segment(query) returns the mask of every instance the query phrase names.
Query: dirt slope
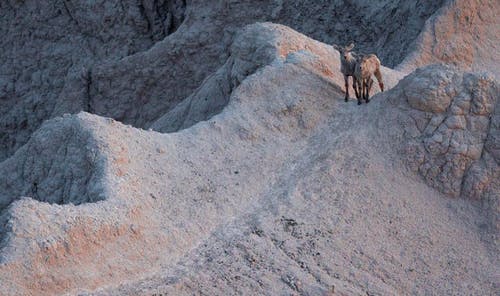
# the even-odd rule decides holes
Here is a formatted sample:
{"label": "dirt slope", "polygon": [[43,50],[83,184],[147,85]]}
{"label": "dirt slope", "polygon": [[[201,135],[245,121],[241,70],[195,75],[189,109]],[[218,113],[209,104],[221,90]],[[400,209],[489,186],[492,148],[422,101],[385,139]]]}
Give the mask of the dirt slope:
{"label": "dirt slope", "polygon": [[[500,129],[499,87],[500,5],[493,0],[398,1],[302,1],[290,0],[252,1],[152,0],[130,1],[0,1],[0,267],[1,295],[194,295],[260,294],[269,295],[413,295],[417,294],[498,295],[500,212]],[[330,43],[345,44],[353,39],[358,52],[377,52],[385,66],[382,71],[388,91],[380,94],[376,86],[372,103],[365,105],[343,102],[343,83],[337,54]],[[273,21],[287,26],[255,21]]]}
{"label": "dirt slope", "polygon": [[[286,27],[266,23],[247,26],[234,41],[227,62],[198,89],[197,93],[211,95],[218,84],[228,88],[213,93],[224,101],[213,110],[211,105],[201,105],[195,115],[205,114],[207,120],[193,125],[185,116],[188,128],[176,133],[165,134],[137,129],[115,121],[86,113],[66,116],[46,122],[16,154],[0,165],[2,240],[0,263],[0,285],[6,295],[95,294],[99,295],[200,294],[254,293],[265,294],[295,293],[314,295],[330,293],[333,289],[340,294],[495,294],[498,266],[495,219],[498,215],[498,183],[498,167],[477,168],[491,178],[478,194],[478,200],[450,199],[428,185],[434,185],[416,172],[404,153],[415,110],[433,113],[421,116],[423,122],[438,112],[432,108],[441,101],[442,84],[452,103],[461,98],[473,106],[464,116],[473,119],[479,109],[488,117],[490,129],[464,128],[464,141],[480,139],[495,158],[498,145],[498,92],[494,81],[444,68],[418,71],[390,91],[375,96],[371,104],[358,106],[354,102],[344,103],[338,61],[332,47],[310,39]],[[394,87],[403,74],[384,68],[388,87]],[[441,75],[453,88],[441,83],[427,92],[429,75]],[[478,95],[462,98],[469,91],[467,81],[476,82]],[[424,101],[415,103],[408,94],[412,91],[422,94]],[[471,167],[483,160],[482,156],[467,158]],[[414,135],[416,146],[426,140],[424,136]],[[194,103],[204,98],[195,94],[190,100]],[[465,174],[449,176],[451,183]],[[432,154],[426,162],[434,164]],[[457,79],[446,80],[448,73]]]}

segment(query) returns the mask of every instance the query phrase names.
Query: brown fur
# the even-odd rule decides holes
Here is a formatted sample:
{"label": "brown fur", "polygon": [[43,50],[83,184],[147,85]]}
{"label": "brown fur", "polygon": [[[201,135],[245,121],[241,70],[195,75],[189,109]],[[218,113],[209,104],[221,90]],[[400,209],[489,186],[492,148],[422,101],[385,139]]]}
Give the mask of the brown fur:
{"label": "brown fur", "polygon": [[377,79],[381,91],[384,91],[384,85],[380,69],[381,65],[380,61],[377,56],[373,54],[369,54],[361,58],[356,65],[355,71],[354,75],[356,79],[356,83],[355,88],[360,95],[358,98],[358,104],[361,104],[361,98],[365,99],[368,104],[369,101],[369,93],[372,86],[373,82],[372,76],[374,75]]}

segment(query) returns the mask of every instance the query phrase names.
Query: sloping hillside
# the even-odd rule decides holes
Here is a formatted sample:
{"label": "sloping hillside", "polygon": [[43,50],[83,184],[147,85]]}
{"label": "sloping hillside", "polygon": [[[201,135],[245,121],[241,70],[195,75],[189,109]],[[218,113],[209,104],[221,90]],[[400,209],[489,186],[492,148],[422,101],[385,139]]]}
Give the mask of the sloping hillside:
{"label": "sloping hillside", "polygon": [[[0,295],[398,295],[499,295],[500,171],[500,117],[498,80],[500,65],[500,4],[492,0],[401,1],[397,0],[309,1],[285,0],[261,1],[144,0],[52,1],[0,1],[0,239]],[[338,54],[331,45],[355,41],[358,53],[376,53],[381,60],[386,93],[374,87],[370,104],[345,103]]]}
{"label": "sloping hillside", "polygon": [[[271,294],[292,293],[311,295],[332,293],[389,295],[434,293],[441,294],[494,294],[499,263],[496,238],[498,213],[498,88],[494,79],[437,66],[421,69],[399,82],[404,75],[384,67],[383,74],[390,91],[375,95],[371,104],[344,103],[337,53],[328,45],[313,40],[286,27],[265,22],[246,27],[235,38],[226,61],[188,99],[189,104],[177,108],[179,123],[167,115],[152,125],[160,131],[174,123],[184,130],[172,133],[142,130],[102,117],[85,113],[68,115],[45,122],[23,147],[0,165],[0,199],[2,207],[2,245],[0,261],[0,284],[7,295],[95,294],[99,295],[202,294]],[[441,143],[459,133],[458,147],[467,147],[463,157],[451,141],[441,155],[426,146],[429,138]],[[461,110],[465,124],[453,126],[454,107]],[[465,163],[448,173],[439,159],[444,158],[448,164]],[[471,186],[455,188],[455,180]],[[435,179],[430,178],[434,167],[438,168]],[[456,200],[440,192],[463,197]],[[482,153],[473,152],[480,144]]]}

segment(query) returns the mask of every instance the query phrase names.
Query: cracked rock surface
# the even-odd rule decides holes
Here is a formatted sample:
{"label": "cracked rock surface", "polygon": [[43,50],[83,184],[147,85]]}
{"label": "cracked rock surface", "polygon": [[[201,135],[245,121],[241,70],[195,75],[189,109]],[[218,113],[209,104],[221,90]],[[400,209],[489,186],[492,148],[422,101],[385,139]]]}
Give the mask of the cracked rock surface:
{"label": "cracked rock surface", "polygon": [[429,184],[446,194],[456,197],[462,195],[473,198],[480,198],[491,182],[497,182],[499,169],[498,138],[498,108],[499,90],[496,81],[491,77],[474,74],[465,74],[445,66],[436,65],[419,69],[404,78],[390,94],[390,101],[406,111],[407,118],[401,118],[406,140],[404,151],[408,158],[409,165],[421,174]]}
{"label": "cracked rock surface", "polygon": [[[440,113],[452,118],[453,105],[463,111],[464,121],[452,119],[436,123],[454,131],[464,129],[464,144],[482,140],[492,155],[497,152],[497,133],[484,130],[480,123],[468,124],[469,117],[493,114],[496,100],[493,81],[474,74],[466,74],[439,66],[424,68],[401,80],[402,73],[382,68],[389,91],[374,94],[372,102],[359,106],[354,102],[344,103],[339,61],[332,47],[313,40],[284,26],[268,23],[259,23],[246,27],[233,42],[231,54],[215,75],[206,80],[190,101],[195,105],[222,84],[225,107],[193,125],[191,114],[209,114],[214,111],[211,104],[188,108],[182,123],[190,127],[174,133],[141,130],[112,120],[86,113],[65,116],[46,122],[14,156],[1,163],[0,188],[3,209],[0,215],[0,284],[5,295],[116,295],[257,293],[262,294],[295,293],[306,295],[355,294],[455,293],[465,285],[472,294],[495,292],[495,272],[498,262],[493,219],[499,212],[487,206],[499,201],[494,188],[490,197],[480,199],[449,199],[405,166],[409,158],[401,150],[414,134],[417,145],[426,145],[425,136],[417,133],[415,112],[422,112],[425,123]],[[412,81],[428,84],[428,90],[419,89]],[[457,96],[470,103],[469,109],[458,103]],[[477,176],[486,175],[479,166],[474,171]],[[434,165],[438,158],[430,154],[429,164]]]}
{"label": "cracked rock surface", "polygon": [[[500,120],[498,104],[498,6],[493,0],[415,1],[244,1],[158,0],[124,1],[0,1],[0,295],[225,295],[230,294],[355,295],[498,294],[500,211]],[[376,52],[385,64],[397,69],[381,68],[387,92],[373,87],[371,103],[358,106],[353,99],[345,104],[339,56],[330,43],[345,44],[355,38],[356,50]],[[448,64],[424,66],[438,61]]]}

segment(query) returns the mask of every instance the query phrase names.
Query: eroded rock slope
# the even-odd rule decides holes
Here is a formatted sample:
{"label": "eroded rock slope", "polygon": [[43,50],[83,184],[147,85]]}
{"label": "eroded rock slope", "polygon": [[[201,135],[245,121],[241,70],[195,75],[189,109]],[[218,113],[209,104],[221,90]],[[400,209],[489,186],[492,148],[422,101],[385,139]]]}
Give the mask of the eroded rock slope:
{"label": "eroded rock slope", "polygon": [[408,120],[400,119],[404,124],[404,134],[407,140],[404,152],[407,156],[411,167],[422,175],[427,182],[439,190],[452,196],[462,195],[473,198],[480,198],[490,183],[498,180],[499,145],[498,136],[498,111],[496,111],[499,97],[499,90],[495,78],[473,74],[466,74],[444,66],[435,65],[419,69],[403,79],[391,93],[390,101],[407,112]]}
{"label": "eroded rock slope", "polygon": [[[473,147],[482,140],[489,155],[496,153],[497,132],[483,127],[477,116],[496,114],[493,107],[498,100],[494,82],[474,74],[462,74],[446,68],[432,67],[420,70],[405,79],[391,91],[375,95],[371,103],[359,106],[354,102],[343,103],[342,81],[336,52],[332,47],[308,38],[286,27],[266,22],[245,27],[233,41],[230,54],[217,72],[206,80],[190,99],[194,106],[177,109],[187,113],[180,122],[170,121],[173,116],[155,123],[158,131],[178,123],[180,128],[192,126],[175,133],[165,134],[133,128],[113,120],[85,113],[63,117],[46,123],[13,157],[1,164],[0,186],[3,209],[1,217],[0,285],[6,295],[100,294],[105,295],[147,295],[155,293],[197,294],[257,293],[261,294],[294,293],[314,295],[336,292],[342,294],[454,294],[466,290],[472,294],[495,293],[498,258],[490,217],[498,217],[497,208],[481,208],[481,201],[448,198],[426,184],[431,181],[410,170],[426,166],[440,166],[440,158],[425,149],[424,162],[412,166],[403,150],[409,144],[426,149],[429,136],[418,129],[415,113],[422,112],[417,119],[423,122],[439,116],[454,117],[453,108],[442,108],[442,99],[462,110],[466,122],[479,121],[452,132],[460,135],[460,143]],[[402,77],[401,73],[383,68],[389,89]],[[412,96],[413,82],[429,82],[429,91],[422,87],[420,97]],[[469,165],[481,164],[482,156],[466,155]],[[454,152],[441,157],[452,163],[462,156]],[[447,118],[438,131],[446,136],[449,126]],[[457,189],[449,175],[450,182],[443,185],[444,191]],[[498,174],[498,168],[484,167],[486,174]],[[39,158],[31,157],[40,145],[44,147]],[[22,195],[32,196],[35,181],[38,197],[25,199]],[[465,170],[455,178],[467,178],[471,170]],[[499,201],[494,188],[488,199]],[[217,105],[198,104],[207,98]],[[458,103],[463,101],[470,102],[469,109]],[[492,179],[484,189],[498,183]],[[11,171],[22,177],[12,177]]]}
{"label": "eroded rock slope", "polygon": [[[78,87],[90,84],[88,73],[94,63],[104,60],[118,60],[124,57],[150,48],[154,43],[175,31],[184,18],[185,1],[115,1],[0,1],[0,8],[0,98],[0,160],[5,159],[28,140],[32,132],[36,130],[44,120],[66,112],[85,110],[92,111],[92,107],[87,94],[88,87]],[[60,93],[66,91],[80,97],[77,102],[69,98],[59,98]],[[81,79],[86,82],[78,83]]]}
{"label": "eroded rock slope", "polygon": [[425,65],[436,63],[444,63],[456,66],[464,70],[479,72],[488,72],[492,74],[498,79],[500,72],[498,65],[500,61],[500,21],[498,17],[500,13],[500,7],[495,0],[455,0],[448,1],[427,20],[418,37],[414,41],[408,54],[396,69],[408,72]]}
{"label": "eroded rock slope", "polygon": [[[141,1],[4,1],[0,2],[0,113],[0,160],[7,158],[28,141],[31,134],[47,119],[67,113],[87,112],[109,117],[142,128],[148,127],[195,91],[206,78],[226,62],[235,33],[249,23],[268,20],[289,25],[324,42],[346,43],[354,39],[359,49],[378,53],[385,64],[393,66],[401,61],[420,31],[425,20],[441,6],[442,1],[424,2],[390,0],[376,3],[372,1],[355,1],[348,4],[344,1],[308,1],[223,1],[145,0]],[[388,30],[387,19],[394,20]]]}

